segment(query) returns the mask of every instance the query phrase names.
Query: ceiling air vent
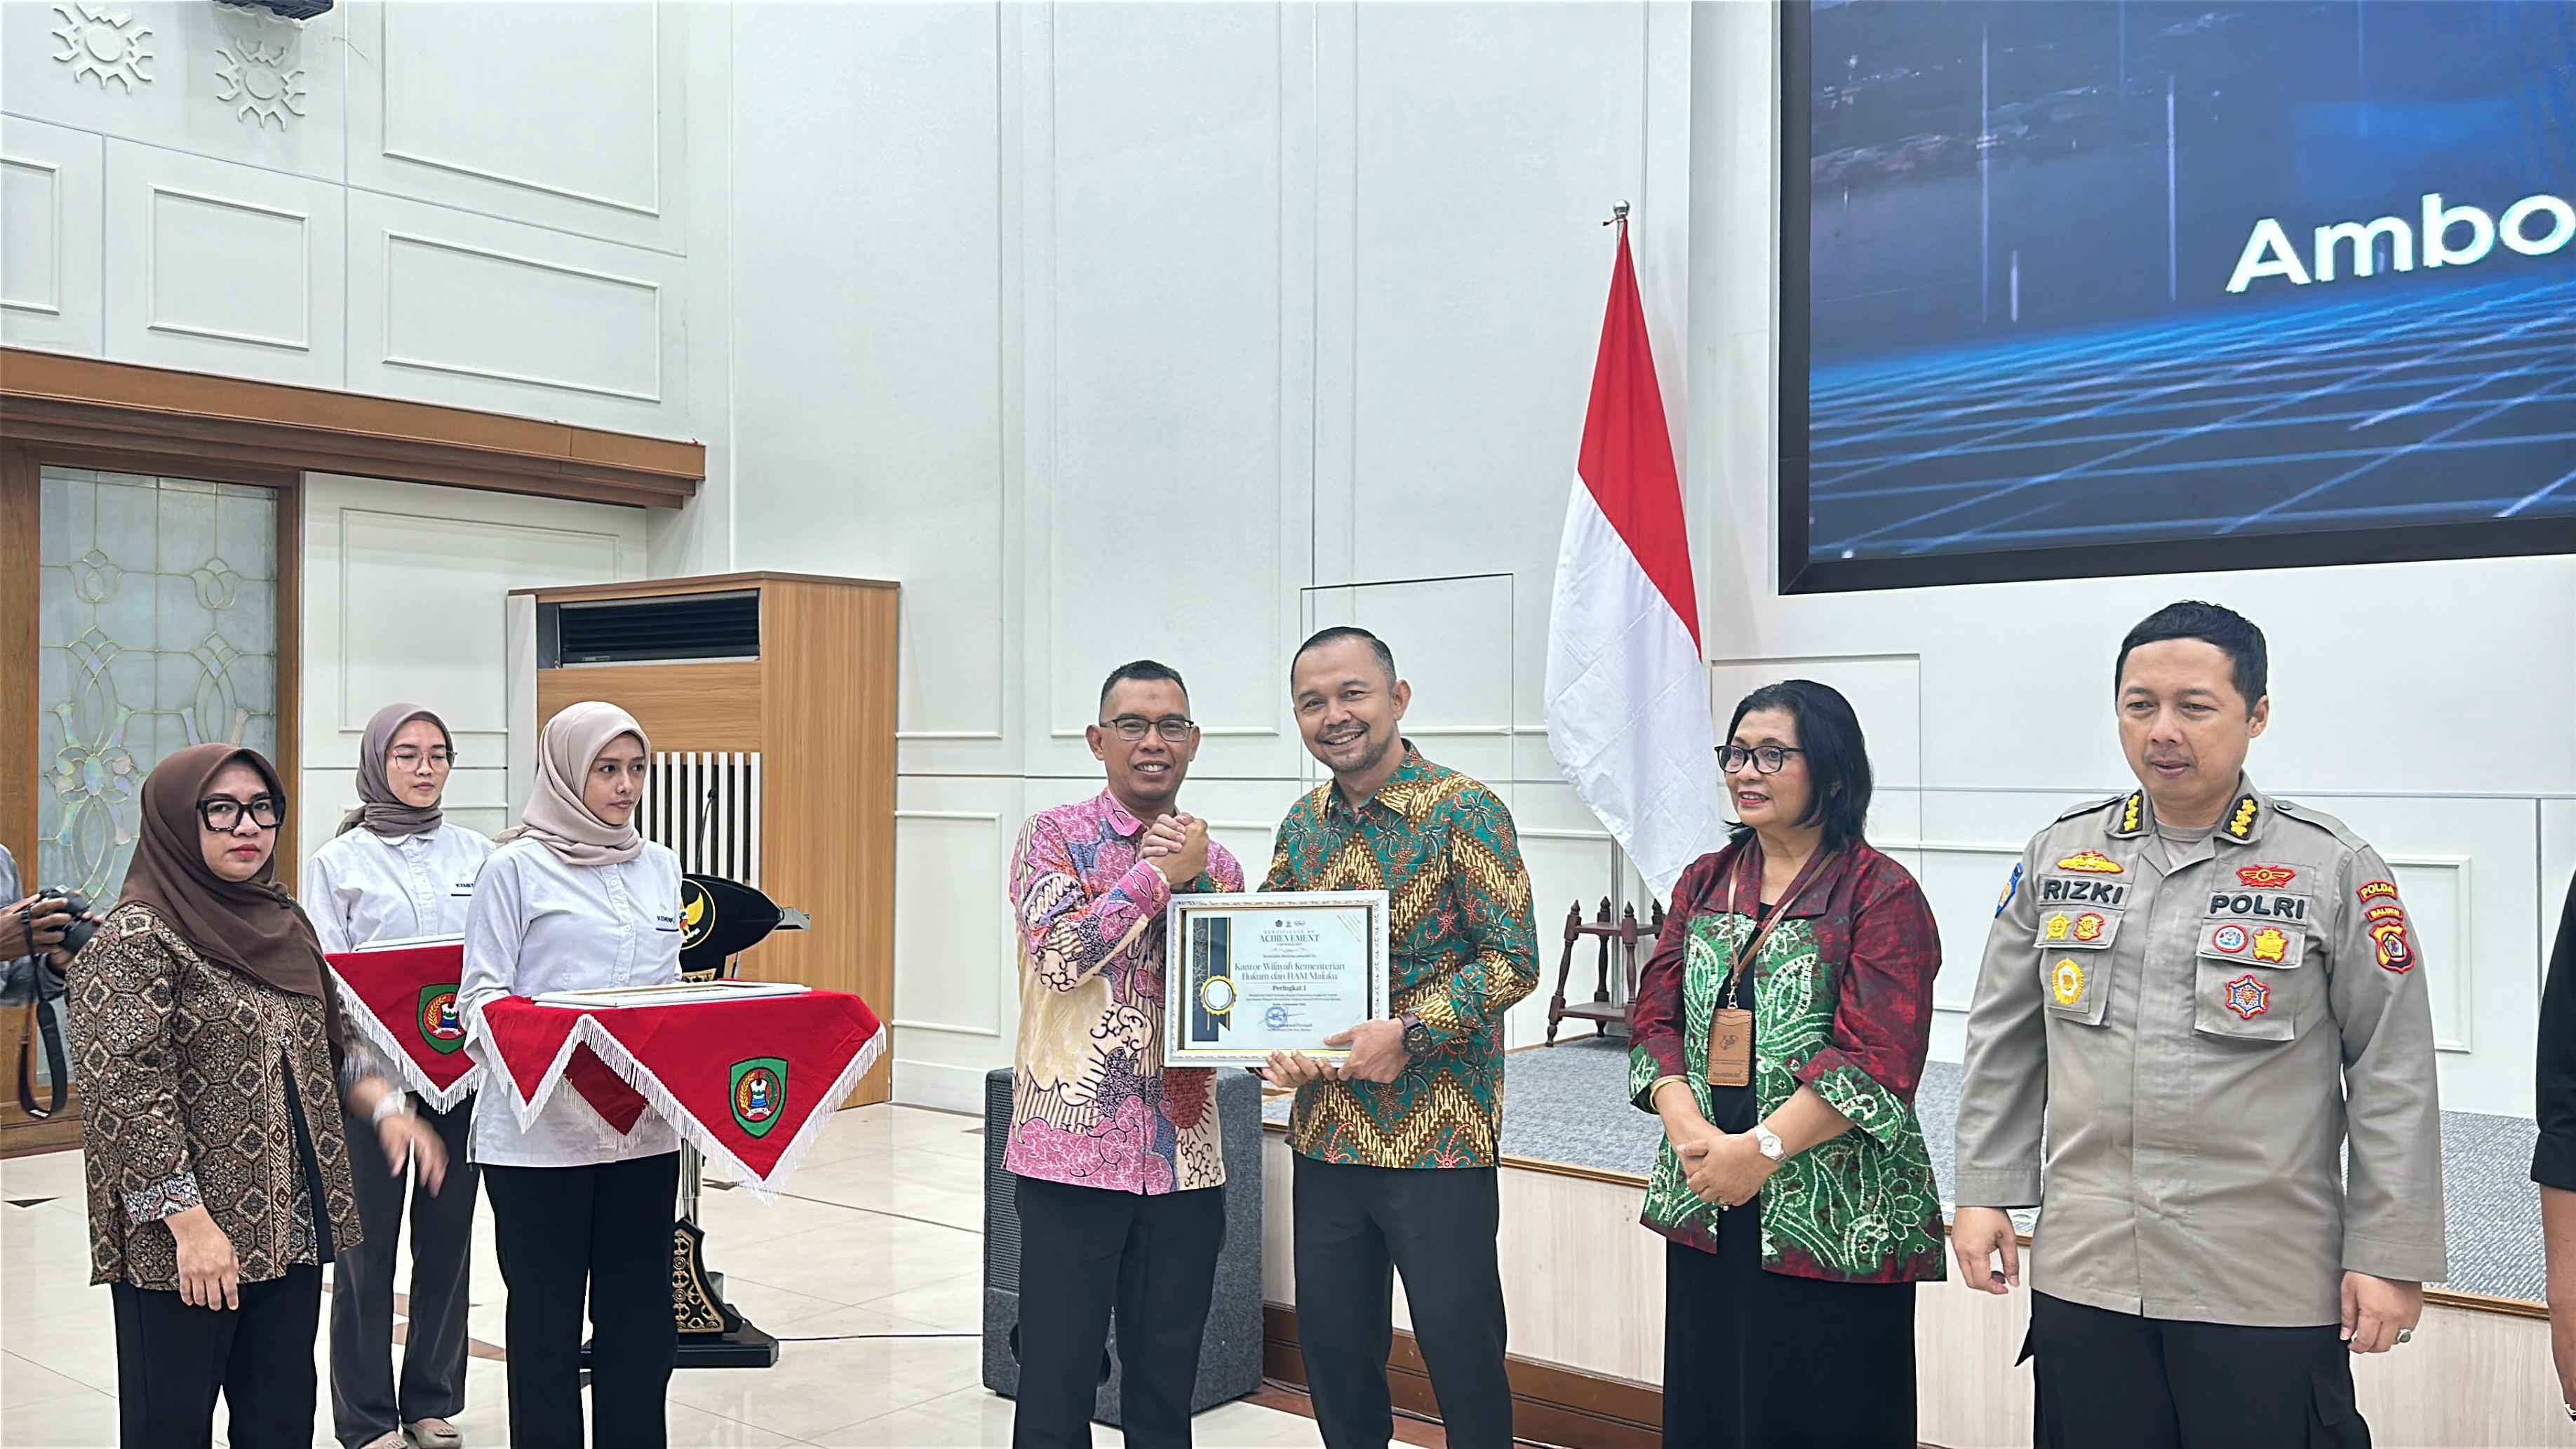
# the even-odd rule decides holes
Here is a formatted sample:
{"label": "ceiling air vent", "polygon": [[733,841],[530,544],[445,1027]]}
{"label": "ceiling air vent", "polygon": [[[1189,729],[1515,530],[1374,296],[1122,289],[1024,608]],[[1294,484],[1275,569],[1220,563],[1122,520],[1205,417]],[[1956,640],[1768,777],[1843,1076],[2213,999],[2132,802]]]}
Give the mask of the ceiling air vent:
{"label": "ceiling air vent", "polygon": [[638,600],[550,603],[540,607],[540,667],[620,663],[758,659],[760,593],[747,589],[741,592],[684,595]]}

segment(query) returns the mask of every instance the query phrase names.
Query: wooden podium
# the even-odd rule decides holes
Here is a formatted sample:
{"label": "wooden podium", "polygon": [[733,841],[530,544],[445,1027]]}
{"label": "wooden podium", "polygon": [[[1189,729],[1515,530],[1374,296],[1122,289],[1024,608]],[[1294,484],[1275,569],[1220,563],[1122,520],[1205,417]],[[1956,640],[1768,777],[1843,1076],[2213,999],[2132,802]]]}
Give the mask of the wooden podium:
{"label": "wooden podium", "polygon": [[[657,759],[638,828],[678,853],[683,871],[737,879],[811,916],[811,929],[777,935],[742,962],[744,976],[857,993],[885,1020],[893,1017],[894,810],[899,588],[889,582],[757,572],[516,592],[533,603],[535,719],[539,722],[576,700],[602,699],[628,709],[651,735]],[[865,1077],[845,1106],[885,1101],[890,1091],[891,1053]]]}

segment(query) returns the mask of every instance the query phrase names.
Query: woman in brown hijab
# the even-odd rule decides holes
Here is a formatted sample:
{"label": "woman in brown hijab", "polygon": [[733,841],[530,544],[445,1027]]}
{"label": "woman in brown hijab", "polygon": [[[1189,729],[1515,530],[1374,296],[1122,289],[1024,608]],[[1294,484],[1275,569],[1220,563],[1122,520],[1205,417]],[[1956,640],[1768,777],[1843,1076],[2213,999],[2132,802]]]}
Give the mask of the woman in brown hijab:
{"label": "woman in brown hijab", "polygon": [[118,906],[71,967],[70,993],[83,1105],[93,1281],[110,1285],[117,1343],[121,1440],[125,1446],[208,1446],[217,1394],[228,1403],[230,1443],[245,1449],[312,1443],[321,1267],[360,1236],[342,1114],[325,1105],[333,1095],[374,1128],[396,1172],[416,1156],[426,1183],[437,1185],[446,1163],[439,1139],[405,1111],[403,1095],[378,1075],[346,1067],[341,1022],[311,925],[274,879],[277,830],[288,804],[275,768],[256,751],[208,743],[166,757],[143,783],[138,842]]}

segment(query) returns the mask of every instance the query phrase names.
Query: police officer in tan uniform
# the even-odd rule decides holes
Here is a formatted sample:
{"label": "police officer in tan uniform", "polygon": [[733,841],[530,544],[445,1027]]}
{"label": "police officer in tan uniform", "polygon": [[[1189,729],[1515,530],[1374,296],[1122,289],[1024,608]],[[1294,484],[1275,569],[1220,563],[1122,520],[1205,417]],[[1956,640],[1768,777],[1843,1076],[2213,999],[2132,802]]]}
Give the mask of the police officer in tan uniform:
{"label": "police officer in tan uniform", "polygon": [[2407,1341],[2422,1312],[2422,1282],[2446,1274],[2436,1073],[2424,964],[2391,872],[2376,852],[2333,817],[2264,795],[2244,777],[2243,759],[2268,720],[2266,643],[2253,623],[2217,605],[2179,602],[2142,621],[2123,643],[2115,673],[2121,744],[2142,789],[2070,811],[2029,844],[1994,921],[1970,1015],[1958,1133],[1954,1255],[1967,1285],[2001,1295],[2021,1281],[2009,1206],[2043,1206],[2031,1249],[2032,1313],[2025,1355],[2036,1359],[2037,1444],[2059,1449],[2367,1446],[2368,1432],[2355,1407],[2349,1357]]}

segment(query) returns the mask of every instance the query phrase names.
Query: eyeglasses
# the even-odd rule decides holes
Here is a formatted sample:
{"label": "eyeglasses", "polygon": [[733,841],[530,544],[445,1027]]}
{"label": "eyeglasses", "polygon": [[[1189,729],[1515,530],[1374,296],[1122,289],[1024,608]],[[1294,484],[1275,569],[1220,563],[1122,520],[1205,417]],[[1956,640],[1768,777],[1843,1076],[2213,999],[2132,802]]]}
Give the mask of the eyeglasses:
{"label": "eyeglasses", "polygon": [[1750,749],[1732,745],[1717,746],[1722,773],[1734,773],[1750,762],[1759,774],[1776,775],[1784,766],[1788,756],[1804,754],[1803,750],[1794,747],[1766,746]]}
{"label": "eyeglasses", "polygon": [[1103,727],[1110,730],[1121,740],[1132,743],[1143,741],[1149,732],[1159,734],[1164,741],[1177,744],[1186,743],[1195,727],[1194,721],[1184,716],[1167,716],[1152,720],[1132,714],[1119,716],[1103,723]]}
{"label": "eyeglasses", "polygon": [[252,822],[261,829],[275,829],[282,821],[283,803],[275,796],[261,795],[246,803],[230,797],[210,797],[197,802],[197,811],[205,827],[218,833],[228,833],[236,829],[246,809]]}
{"label": "eyeglasses", "polygon": [[[389,751],[388,762],[389,766],[402,769],[416,769],[424,758],[421,751],[409,746]],[[427,752],[426,758],[429,764],[438,768],[451,767],[454,761],[453,752],[445,748],[434,748]]]}

